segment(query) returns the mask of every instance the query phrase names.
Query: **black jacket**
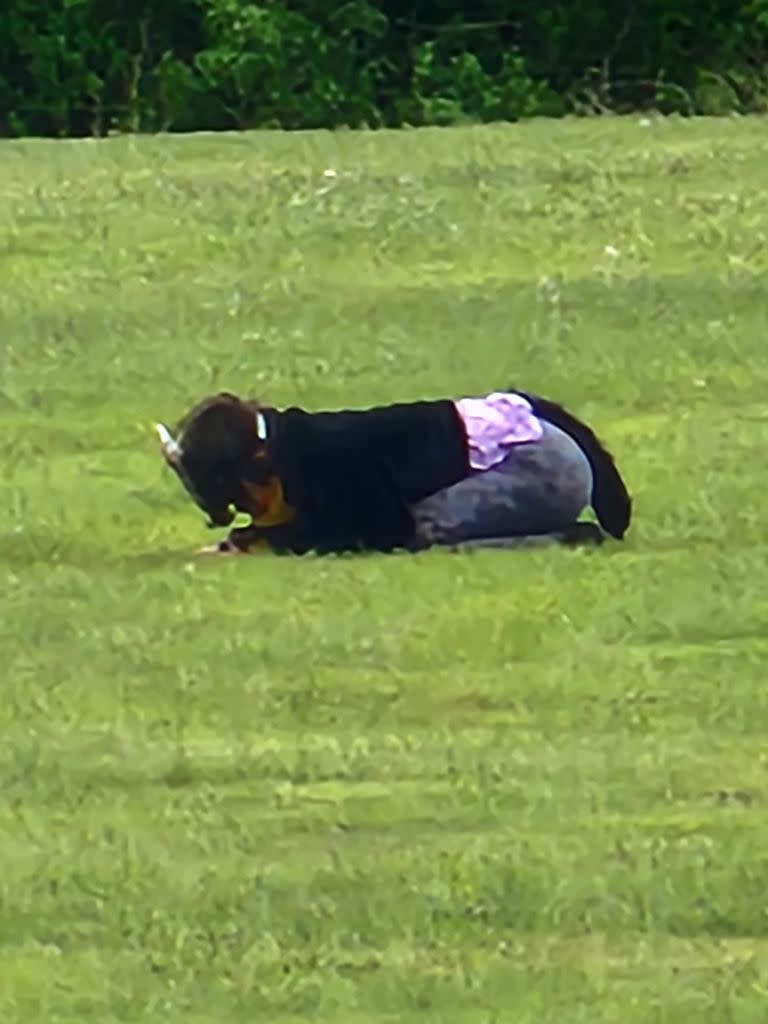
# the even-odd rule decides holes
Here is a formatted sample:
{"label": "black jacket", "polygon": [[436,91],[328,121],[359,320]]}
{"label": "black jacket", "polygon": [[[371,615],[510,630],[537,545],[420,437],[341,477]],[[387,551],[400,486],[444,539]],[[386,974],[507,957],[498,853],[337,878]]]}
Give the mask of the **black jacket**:
{"label": "black jacket", "polygon": [[414,503],[465,478],[470,470],[466,431],[452,400],[439,400],[397,404],[365,410],[310,413],[298,408],[262,410],[267,422],[270,469],[281,478],[286,501],[298,512],[285,547],[300,554],[313,548],[326,553],[365,549],[387,551],[409,546],[415,526],[410,509]]}

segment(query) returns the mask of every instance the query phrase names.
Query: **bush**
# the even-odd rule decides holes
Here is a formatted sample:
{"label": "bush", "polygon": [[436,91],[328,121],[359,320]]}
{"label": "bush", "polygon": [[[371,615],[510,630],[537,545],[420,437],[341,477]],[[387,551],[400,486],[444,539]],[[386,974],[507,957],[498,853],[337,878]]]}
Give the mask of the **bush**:
{"label": "bush", "polygon": [[259,127],[291,128],[441,124],[464,120],[513,120],[534,115],[658,108],[664,111],[716,113],[765,109],[768,0],[651,0],[627,8],[601,0],[554,0],[537,6],[522,0],[480,0],[448,5],[435,0],[350,0],[342,4],[308,0],[165,0],[161,5],[153,0],[4,0],[0,17],[0,132],[6,135],[79,136],[111,131],[202,130]]}

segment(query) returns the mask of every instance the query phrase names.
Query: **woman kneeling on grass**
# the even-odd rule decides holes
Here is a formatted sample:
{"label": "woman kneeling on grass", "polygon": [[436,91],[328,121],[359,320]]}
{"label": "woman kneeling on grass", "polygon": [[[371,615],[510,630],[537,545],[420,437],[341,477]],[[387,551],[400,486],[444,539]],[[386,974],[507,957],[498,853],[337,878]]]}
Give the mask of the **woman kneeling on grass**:
{"label": "woman kneeling on grass", "polygon": [[[607,533],[621,540],[631,519],[631,499],[609,452],[588,427],[557,404],[527,393],[508,391],[477,398],[403,403],[363,410],[312,413],[293,407],[281,411],[225,392],[203,400],[182,419],[175,437],[163,424],[156,425],[164,457],[214,527],[230,527],[237,511],[251,516],[251,524],[231,529],[226,540],[205,550],[239,554],[261,546],[282,553],[419,550],[431,547],[513,547],[541,543],[601,543]],[[602,528],[577,518],[591,504]]]}

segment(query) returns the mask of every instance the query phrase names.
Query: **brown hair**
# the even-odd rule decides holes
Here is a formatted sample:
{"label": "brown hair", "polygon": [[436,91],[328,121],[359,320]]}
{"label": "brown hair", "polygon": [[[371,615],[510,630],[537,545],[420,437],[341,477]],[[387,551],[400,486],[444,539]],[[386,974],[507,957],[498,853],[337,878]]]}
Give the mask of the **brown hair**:
{"label": "brown hair", "polygon": [[228,526],[234,518],[229,506],[242,507],[244,502],[243,481],[246,477],[254,478],[254,471],[261,461],[255,457],[264,453],[264,446],[257,437],[255,412],[262,406],[256,401],[244,401],[230,392],[222,392],[199,401],[183,418],[178,425],[178,440],[182,453],[181,458],[184,469],[204,502],[214,525]]}

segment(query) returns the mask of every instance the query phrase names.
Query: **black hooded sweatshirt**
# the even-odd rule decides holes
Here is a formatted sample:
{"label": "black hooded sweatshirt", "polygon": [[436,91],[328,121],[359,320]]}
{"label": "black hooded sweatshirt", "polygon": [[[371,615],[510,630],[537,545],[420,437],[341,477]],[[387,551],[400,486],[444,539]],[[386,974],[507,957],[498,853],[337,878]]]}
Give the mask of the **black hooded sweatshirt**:
{"label": "black hooded sweatshirt", "polygon": [[470,472],[468,443],[464,425],[452,400],[439,400],[396,404],[364,410],[310,413],[294,406],[285,410],[261,409],[267,422],[270,469],[281,478],[286,502],[296,510],[296,519],[291,525],[286,548],[301,554],[313,548],[327,553],[366,549],[388,551],[409,546],[415,530],[410,506],[432,494],[464,479]]}

